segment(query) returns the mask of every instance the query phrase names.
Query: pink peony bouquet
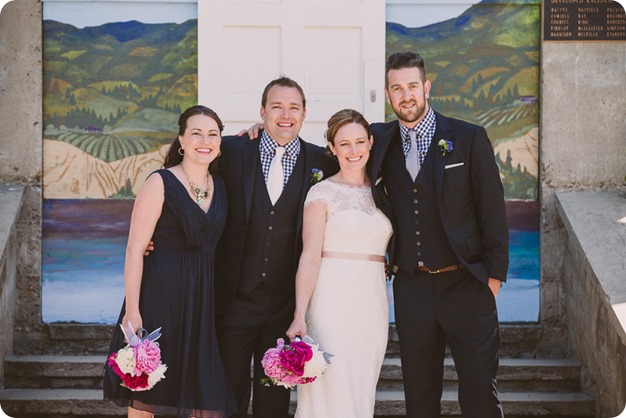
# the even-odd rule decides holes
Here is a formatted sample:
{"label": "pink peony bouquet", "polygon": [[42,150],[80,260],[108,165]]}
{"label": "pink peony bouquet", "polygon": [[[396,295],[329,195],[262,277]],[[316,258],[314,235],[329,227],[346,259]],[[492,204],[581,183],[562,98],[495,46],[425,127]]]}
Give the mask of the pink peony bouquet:
{"label": "pink peony bouquet", "polygon": [[277,346],[267,350],[261,362],[265,373],[268,378],[260,381],[268,386],[270,383],[290,389],[297,385],[310,383],[316,380],[318,376],[322,375],[330,361],[331,355],[321,350],[318,345],[309,337],[305,335],[304,340],[297,338],[290,344],[285,344],[282,338],[277,340]]}
{"label": "pink peony bouquet", "polygon": [[163,379],[167,366],[161,363],[161,354],[159,346],[156,341],[161,335],[159,328],[146,336],[147,332],[144,328],[140,328],[135,335],[130,322],[126,330],[121,323],[120,326],[125,336],[125,340],[128,344],[125,347],[110,355],[108,359],[108,364],[121,379],[122,383],[121,385],[133,391],[143,391],[151,389],[156,383]]}

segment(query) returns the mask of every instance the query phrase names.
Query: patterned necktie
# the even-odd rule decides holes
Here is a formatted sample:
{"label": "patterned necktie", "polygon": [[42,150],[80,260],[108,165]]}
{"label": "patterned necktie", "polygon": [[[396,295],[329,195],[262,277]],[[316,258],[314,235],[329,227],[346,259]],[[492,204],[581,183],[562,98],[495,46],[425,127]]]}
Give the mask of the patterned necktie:
{"label": "patterned necktie", "polygon": [[273,206],[278,199],[282,193],[284,177],[282,163],[282,158],[285,152],[285,147],[279,146],[276,149],[275,155],[270,164],[268,175],[267,188]]}
{"label": "patterned necktie", "polygon": [[414,182],[419,172],[420,168],[419,156],[417,148],[417,132],[414,130],[409,130],[408,133],[410,140],[410,145],[409,152],[406,158],[406,167]]}

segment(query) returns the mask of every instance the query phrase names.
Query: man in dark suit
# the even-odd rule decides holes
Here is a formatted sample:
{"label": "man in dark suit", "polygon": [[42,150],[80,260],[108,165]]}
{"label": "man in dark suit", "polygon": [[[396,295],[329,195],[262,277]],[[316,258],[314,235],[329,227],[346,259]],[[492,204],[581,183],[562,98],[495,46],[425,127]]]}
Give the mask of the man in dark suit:
{"label": "man in dark suit", "polygon": [[326,177],[337,172],[337,166],[326,154],[323,148],[305,142],[298,136],[306,114],[306,100],[301,87],[294,81],[286,77],[280,77],[267,85],[263,93],[260,112],[264,127],[260,140],[250,141],[249,136],[224,138],[221,145],[220,174],[225,181],[228,194],[228,218],[216,256],[216,318],[221,356],[239,405],[238,417],[246,417],[251,394],[250,365],[254,358],[253,397],[253,414],[255,418],[282,418],[288,416],[290,391],[282,387],[262,385],[260,380],[265,377],[261,363],[265,350],[276,345],[276,340],[282,337],[287,341],[285,334],[292,320],[295,307],[295,276],[302,247],[301,236],[303,204],[307,193],[314,180],[313,173],[321,169]]}
{"label": "man in dark suit", "polygon": [[372,125],[374,143],[368,173],[372,181],[372,191],[377,205],[393,220],[395,234],[392,253],[396,326],[400,344],[407,417],[431,418],[440,416],[445,345],[449,345],[459,377],[459,400],[464,418],[487,418],[503,416],[496,385],[496,373],[498,365],[499,329],[495,298],[502,282],[506,280],[508,264],[508,233],[503,189],[490,141],[482,127],[444,116],[434,111],[428,104],[431,83],[426,78],[423,58],[414,53],[397,53],[387,59],[385,95],[397,116],[397,120]]}

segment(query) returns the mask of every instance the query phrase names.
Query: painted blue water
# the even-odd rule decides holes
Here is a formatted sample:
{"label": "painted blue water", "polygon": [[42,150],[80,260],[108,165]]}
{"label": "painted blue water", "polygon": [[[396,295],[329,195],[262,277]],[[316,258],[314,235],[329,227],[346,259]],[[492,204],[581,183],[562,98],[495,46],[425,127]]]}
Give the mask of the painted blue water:
{"label": "painted blue water", "polygon": [[[132,202],[108,203],[101,201],[78,205],[82,209],[76,209],[76,203],[69,201],[44,202],[44,226],[42,272],[42,314],[44,322],[116,323],[124,295],[123,274],[124,257]],[[502,289],[497,300],[501,322],[534,322],[538,320],[539,304],[539,231],[510,231],[510,256],[509,279]],[[394,302],[390,295],[390,306]],[[74,212],[68,213],[70,206]]]}

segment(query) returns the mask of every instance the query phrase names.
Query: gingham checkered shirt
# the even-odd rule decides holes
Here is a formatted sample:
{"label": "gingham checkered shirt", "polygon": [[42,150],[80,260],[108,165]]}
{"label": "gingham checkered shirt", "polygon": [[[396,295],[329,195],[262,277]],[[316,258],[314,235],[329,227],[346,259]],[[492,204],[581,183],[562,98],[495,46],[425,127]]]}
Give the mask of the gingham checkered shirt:
{"label": "gingham checkered shirt", "polygon": [[405,126],[401,123],[398,125],[400,126],[403,149],[405,158],[408,156],[410,148],[410,143],[409,130],[415,130],[417,134],[418,153],[420,161],[420,165],[422,165],[427,152],[435,133],[436,127],[436,121],[435,114],[432,108],[429,108],[428,112],[416,127],[411,129]]}
{"label": "gingham checkered shirt", "polygon": [[[300,151],[301,146],[298,135],[291,141],[285,145],[285,153],[282,158],[283,178],[283,189],[287,183],[289,178],[292,173]],[[268,180],[268,175],[271,163],[276,153],[276,148],[280,145],[270,137],[265,130],[261,133],[260,146],[260,158],[266,184]]]}

